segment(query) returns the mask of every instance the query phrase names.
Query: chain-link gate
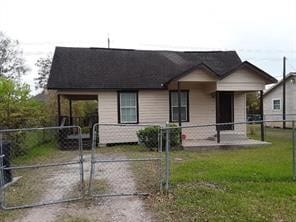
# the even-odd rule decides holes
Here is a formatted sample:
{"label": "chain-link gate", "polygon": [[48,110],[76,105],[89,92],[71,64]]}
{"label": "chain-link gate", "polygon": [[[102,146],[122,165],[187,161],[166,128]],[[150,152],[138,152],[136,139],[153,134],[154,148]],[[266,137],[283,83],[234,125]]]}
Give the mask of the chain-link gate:
{"label": "chain-link gate", "polygon": [[0,130],[1,166],[1,205],[3,209],[13,209],[37,206],[83,199],[84,194],[83,163],[83,153],[80,127],[73,126],[66,126],[64,127],[31,128],[21,129],[14,129]]}
{"label": "chain-link gate", "polygon": [[164,168],[162,158],[162,140],[159,126],[122,124],[96,124],[93,128],[93,136],[91,162],[91,172],[89,186],[89,195],[95,196],[143,195],[159,191],[162,187],[163,179],[163,170]]}

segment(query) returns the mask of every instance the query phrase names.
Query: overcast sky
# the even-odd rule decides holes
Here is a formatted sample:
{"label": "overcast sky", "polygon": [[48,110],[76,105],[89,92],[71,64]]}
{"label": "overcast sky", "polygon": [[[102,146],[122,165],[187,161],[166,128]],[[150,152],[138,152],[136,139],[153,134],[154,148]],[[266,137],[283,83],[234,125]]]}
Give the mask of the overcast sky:
{"label": "overcast sky", "polygon": [[106,47],[108,33],[111,40],[111,47],[118,48],[152,49],[189,50],[236,50],[243,60],[248,60],[276,77],[282,76],[282,57],[287,56],[287,71],[296,71],[296,0],[250,0],[244,1],[240,0],[172,1],[151,0],[147,1],[134,0],[115,1],[85,0],[81,1],[69,0],[0,0],[0,30],[10,37],[20,41],[27,64],[31,70],[22,80],[30,84],[34,90],[33,78],[38,74],[34,65],[37,59],[45,56],[49,53],[54,51],[55,46]]}

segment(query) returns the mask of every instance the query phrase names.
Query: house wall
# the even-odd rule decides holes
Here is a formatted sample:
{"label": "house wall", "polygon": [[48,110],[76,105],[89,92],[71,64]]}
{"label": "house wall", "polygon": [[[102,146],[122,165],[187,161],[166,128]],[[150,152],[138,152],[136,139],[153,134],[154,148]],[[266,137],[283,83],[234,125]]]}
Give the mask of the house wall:
{"label": "house wall", "polygon": [[[238,123],[241,122],[245,122],[246,120],[246,93],[244,92],[235,92],[234,95],[234,122]],[[247,132],[247,128],[246,124],[235,124],[234,127],[234,131],[240,133],[245,134],[245,136]]]}
{"label": "house wall", "polygon": [[155,124],[160,124],[162,125],[169,121],[169,92],[166,90],[143,90],[138,92],[139,104],[139,123],[150,124],[150,123]]}
{"label": "house wall", "polygon": [[[264,108],[265,120],[272,120],[276,121],[278,120],[282,120],[283,104],[283,89],[282,84],[281,84],[270,92],[264,96]],[[291,120],[296,119],[296,86],[295,82],[293,85],[290,81],[286,81],[286,114],[287,114],[286,118],[287,120]],[[273,99],[280,99],[281,101],[281,106],[280,110],[273,110],[273,105],[272,103]],[[282,127],[282,123],[280,122],[276,122],[278,123],[268,123],[265,125],[276,127]]]}
{"label": "house wall", "polygon": [[[139,112],[139,124],[128,124],[121,127],[118,123],[118,112],[117,91],[99,92],[98,101],[99,123],[101,124],[99,128],[100,143],[105,144],[109,143],[113,143],[136,142],[137,138],[136,132],[140,129],[145,127],[140,124],[155,125],[165,125],[165,123],[169,121],[169,92],[165,90],[141,90],[138,92]],[[103,125],[105,124],[115,124],[113,125]]]}
{"label": "house wall", "polygon": [[234,72],[228,76],[221,80],[217,81],[217,90],[220,91],[256,91],[263,90],[265,87],[265,83],[264,79],[255,73],[247,69],[243,68]]}
{"label": "house wall", "polygon": [[216,81],[217,79],[217,77],[207,71],[201,70],[202,69],[197,69],[186,75],[180,78],[178,81],[185,82],[201,82]]}
{"label": "house wall", "polygon": [[[132,124],[124,126],[118,125],[117,100],[117,91],[99,92],[98,95],[98,106],[100,126],[99,131],[100,139],[100,143],[104,144],[109,143],[136,142],[137,140],[136,132],[140,129],[145,127],[140,124],[163,125],[169,121],[169,91],[165,90],[141,90],[138,92],[139,106],[139,124]],[[208,93],[205,89],[208,88],[209,84],[191,83],[182,83],[180,88],[189,90],[189,122],[183,122],[182,125],[185,126],[209,124],[216,124],[216,119],[215,94]],[[210,126],[208,127],[196,127],[183,129],[182,133],[185,134],[187,139],[205,139],[216,134],[216,126]],[[245,121],[246,111],[246,98],[245,93],[234,93],[234,121],[237,122]],[[242,126],[235,126],[234,132],[245,133],[245,126],[241,125]],[[176,89],[174,83],[169,86],[171,90]],[[110,124],[115,124],[113,125],[102,125],[105,123]]]}

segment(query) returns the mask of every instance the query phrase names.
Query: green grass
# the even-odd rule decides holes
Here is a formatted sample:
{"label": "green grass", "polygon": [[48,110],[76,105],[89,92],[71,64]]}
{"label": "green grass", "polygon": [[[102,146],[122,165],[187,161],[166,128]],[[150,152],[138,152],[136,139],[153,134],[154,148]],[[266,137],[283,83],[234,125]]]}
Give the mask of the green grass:
{"label": "green grass", "polygon": [[[172,221],[295,221],[296,215],[296,183],[292,179],[292,161],[291,138],[291,130],[272,129],[266,128],[266,140],[272,142],[272,145],[265,146],[247,149],[227,150],[200,152],[179,151],[171,153],[172,160],[171,167],[171,186],[170,195],[162,198],[158,197],[154,199],[153,206],[163,220]],[[254,137],[259,136],[256,131]]]}

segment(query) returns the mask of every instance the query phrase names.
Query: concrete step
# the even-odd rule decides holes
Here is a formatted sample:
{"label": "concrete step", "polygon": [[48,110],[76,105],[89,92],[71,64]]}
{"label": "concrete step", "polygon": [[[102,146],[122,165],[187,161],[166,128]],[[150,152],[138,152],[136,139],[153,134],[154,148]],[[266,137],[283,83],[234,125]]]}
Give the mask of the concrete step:
{"label": "concrete step", "polygon": [[[223,132],[220,132],[220,140],[222,141],[226,141],[230,140],[233,141],[242,140],[246,140],[247,138],[247,136],[242,132],[225,131],[221,131]],[[216,134],[212,136],[210,136],[206,139],[208,140],[215,141],[217,140],[217,134]]]}

